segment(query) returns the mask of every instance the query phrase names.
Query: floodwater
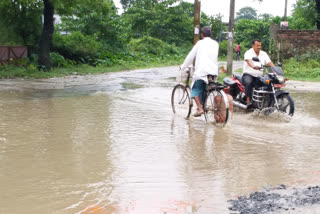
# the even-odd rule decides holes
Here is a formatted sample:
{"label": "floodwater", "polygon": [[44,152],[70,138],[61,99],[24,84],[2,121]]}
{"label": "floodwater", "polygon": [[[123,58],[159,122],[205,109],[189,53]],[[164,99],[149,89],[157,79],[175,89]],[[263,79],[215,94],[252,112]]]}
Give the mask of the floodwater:
{"label": "floodwater", "polygon": [[[276,114],[267,118],[254,113],[234,112],[232,121],[225,129],[206,123],[204,117],[187,120],[181,115],[173,115],[170,104],[171,91],[175,83],[176,67],[157,69],[150,69],[83,77],[74,77],[67,83],[57,79],[41,81],[0,80],[0,213],[13,214],[52,214],[94,213],[112,214],[218,214],[230,213],[228,201],[255,191],[284,184],[290,187],[306,187],[320,184],[320,108],[320,92],[289,91],[296,104],[295,116],[290,121]],[[317,208],[308,208],[303,213],[316,213]]]}

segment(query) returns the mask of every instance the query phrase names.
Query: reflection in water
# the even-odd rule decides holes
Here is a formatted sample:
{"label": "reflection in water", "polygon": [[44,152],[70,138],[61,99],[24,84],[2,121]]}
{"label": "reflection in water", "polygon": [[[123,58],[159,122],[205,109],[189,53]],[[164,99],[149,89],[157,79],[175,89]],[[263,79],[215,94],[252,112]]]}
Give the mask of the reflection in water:
{"label": "reflection in water", "polygon": [[319,93],[290,92],[296,104],[296,112],[291,121],[284,121],[276,115],[267,118],[241,112],[235,112],[230,126],[222,128],[207,124],[203,117],[186,120],[181,115],[172,115],[170,103],[170,96],[174,81],[168,79],[173,73],[155,70],[110,74],[109,81],[101,81],[100,85],[80,86],[66,89],[48,90],[0,91],[0,213],[121,213],[140,214],[177,213],[181,214],[192,213],[206,214],[219,213],[229,213],[227,201],[263,188],[283,184],[295,187],[320,184],[320,161],[318,156],[320,137],[320,116],[317,107],[320,102]]}

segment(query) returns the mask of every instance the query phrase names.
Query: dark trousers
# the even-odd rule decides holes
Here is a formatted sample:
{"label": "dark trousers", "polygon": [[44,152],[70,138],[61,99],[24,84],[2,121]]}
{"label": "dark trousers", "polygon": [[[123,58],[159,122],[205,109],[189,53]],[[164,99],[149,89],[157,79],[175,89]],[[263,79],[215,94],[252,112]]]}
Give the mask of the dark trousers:
{"label": "dark trousers", "polygon": [[252,97],[252,92],[254,87],[258,87],[262,85],[259,79],[259,78],[252,76],[248,74],[244,74],[242,78],[242,81],[245,87],[245,91],[246,97],[250,97],[251,100]]}

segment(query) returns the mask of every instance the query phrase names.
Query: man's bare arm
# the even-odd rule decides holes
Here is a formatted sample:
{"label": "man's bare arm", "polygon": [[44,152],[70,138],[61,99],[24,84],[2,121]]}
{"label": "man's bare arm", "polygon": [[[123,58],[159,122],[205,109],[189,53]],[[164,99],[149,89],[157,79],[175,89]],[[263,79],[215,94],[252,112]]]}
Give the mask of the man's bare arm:
{"label": "man's bare arm", "polygon": [[259,68],[261,67],[257,66],[254,65],[252,60],[248,59],[246,60],[245,60],[251,68],[256,69],[256,70],[261,69]]}
{"label": "man's bare arm", "polygon": [[267,65],[267,66],[271,66],[269,67],[274,66],[275,66],[271,60]]}

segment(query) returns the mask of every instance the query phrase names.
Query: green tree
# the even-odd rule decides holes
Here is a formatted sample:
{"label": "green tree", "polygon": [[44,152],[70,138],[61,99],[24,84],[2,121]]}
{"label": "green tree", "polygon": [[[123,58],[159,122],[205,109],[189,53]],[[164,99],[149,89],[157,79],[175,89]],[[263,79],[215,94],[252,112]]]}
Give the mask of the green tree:
{"label": "green tree", "polygon": [[112,1],[100,1],[93,4],[88,4],[84,6],[83,4],[74,6],[72,9],[72,16],[62,16],[62,24],[59,26],[61,30],[69,32],[80,32],[84,35],[88,35],[96,37],[96,40],[104,44],[106,49],[112,52],[116,51],[123,46],[126,41],[127,35],[125,32],[129,29],[122,23],[121,17],[117,14],[117,10]]}
{"label": "green tree", "polygon": [[241,8],[236,14],[236,21],[240,20],[241,19],[246,19],[250,20],[253,19],[257,19],[257,14],[256,10],[251,7],[243,7],[245,8]]}
{"label": "green tree", "polygon": [[[50,47],[52,42],[54,30],[54,14],[65,14],[72,15],[74,7],[80,4],[96,4],[100,2],[114,2],[111,0],[70,0],[66,1],[60,0],[13,0],[9,1],[0,1],[0,8],[2,23],[5,19],[13,29],[16,34],[21,36],[25,44],[32,38],[39,41],[38,44],[38,54],[39,52],[38,62],[39,66],[46,69],[50,69],[51,66],[50,61]],[[43,20],[42,29],[41,35],[39,32],[41,24],[41,20]],[[43,11],[43,19],[41,19],[41,14]]]}
{"label": "green tree", "polygon": [[147,5],[144,0],[140,2],[138,2],[128,9],[123,15],[123,20],[130,29],[130,37],[135,39],[137,38],[141,38],[145,36],[149,36],[160,39],[168,43],[173,44],[181,45],[187,41],[192,41],[193,35],[193,5],[189,3],[183,2],[177,5],[173,5],[174,1],[165,1],[153,3],[152,6],[149,1]]}
{"label": "green tree", "polygon": [[290,23],[289,21],[290,26],[288,26],[292,29],[308,29],[306,30],[312,29],[316,29],[316,26],[319,30],[319,15],[320,11],[317,11],[317,7],[319,7],[320,5],[320,1],[316,0],[299,0],[294,6],[293,18]]}
{"label": "green tree", "polygon": [[216,39],[217,41],[221,41],[222,37],[222,32],[223,32],[227,31],[227,27],[225,25],[222,21],[222,16],[221,14],[217,14],[210,17],[210,24],[212,31],[212,38]]}
{"label": "green tree", "polygon": [[320,0],[315,0],[316,4],[317,18],[317,29],[320,30]]}
{"label": "green tree", "polygon": [[272,15],[267,13],[262,13],[264,14],[260,14],[259,17],[260,19],[267,20],[271,19],[274,17]]}
{"label": "green tree", "polygon": [[41,12],[42,6],[41,2],[37,1],[31,2],[27,1],[15,0],[7,1],[0,1],[0,13],[1,15],[0,24],[3,30],[4,31],[12,33],[8,38],[12,41],[15,41],[24,45],[36,45],[37,41],[40,34],[41,24]]}
{"label": "green tree", "polygon": [[251,43],[253,39],[260,39],[262,43],[262,46],[263,50],[267,51],[269,50],[270,36],[269,30],[270,26],[270,22],[263,20],[257,20],[239,19],[235,26],[235,41],[236,43],[240,42],[245,48],[251,48]]}

